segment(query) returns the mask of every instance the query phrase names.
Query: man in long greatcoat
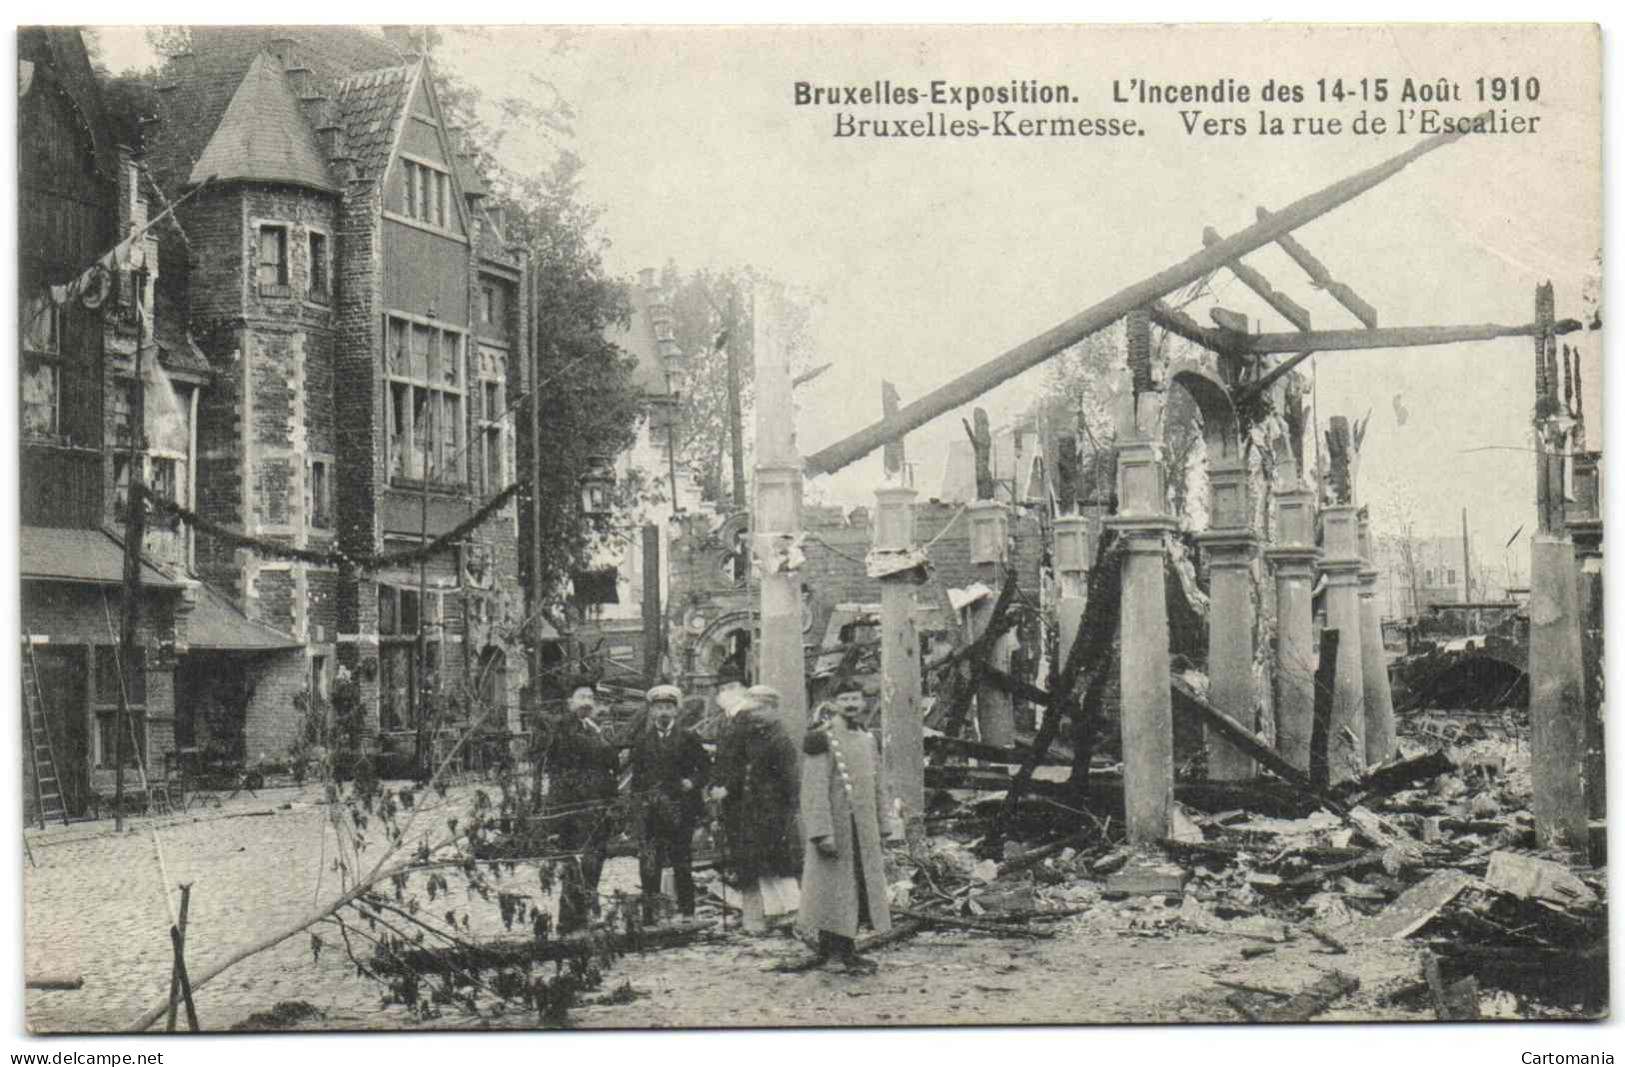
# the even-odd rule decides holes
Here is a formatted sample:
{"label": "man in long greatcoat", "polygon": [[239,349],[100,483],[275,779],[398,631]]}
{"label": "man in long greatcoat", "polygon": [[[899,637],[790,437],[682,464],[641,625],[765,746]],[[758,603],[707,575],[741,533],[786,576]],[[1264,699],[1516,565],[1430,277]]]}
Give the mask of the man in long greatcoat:
{"label": "man in long greatcoat", "polygon": [[869,926],[878,933],[889,931],[891,923],[882,851],[882,827],[891,839],[902,836],[886,809],[876,742],[862,726],[863,703],[848,701],[837,707],[825,705],[820,720],[804,737],[800,813],[806,843],[798,929],[806,936],[817,935],[818,946],[814,958],[792,969],[818,965],[834,956],[851,971],[872,973],[875,962],[857,954],[855,944],[861,926]]}
{"label": "man in long greatcoat", "polygon": [[702,807],[702,798],[709,774],[710,758],[698,736],[691,730],[677,728],[675,721],[682,694],[674,685],[658,685],[647,692],[649,724],[633,745],[631,756],[631,791],[640,805],[639,861],[645,923],[654,924],[663,868],[672,866],[679,912],[692,919],[695,911],[695,891],[692,867],[692,840]]}

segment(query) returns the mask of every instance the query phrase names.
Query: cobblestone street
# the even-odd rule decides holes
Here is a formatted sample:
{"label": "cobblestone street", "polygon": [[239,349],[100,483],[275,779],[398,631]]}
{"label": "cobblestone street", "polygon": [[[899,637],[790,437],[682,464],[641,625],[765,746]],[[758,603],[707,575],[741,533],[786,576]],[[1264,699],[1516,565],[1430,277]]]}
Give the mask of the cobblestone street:
{"label": "cobblestone street", "polygon": [[[123,836],[113,835],[110,821],[28,832],[37,867],[25,866],[25,973],[81,974],[85,985],[77,991],[27,991],[26,1019],[35,1032],[118,1030],[167,995],[171,956],[163,879],[148,820],[137,817]],[[194,975],[338,895],[330,828],[321,842],[325,825],[316,787],[261,790],[257,798],[237,798],[219,809],[153,821],[161,840],[171,894],[178,883],[192,883],[187,940],[188,970]],[[378,986],[356,976],[331,925],[317,928],[329,948],[314,962],[308,934],[301,934],[230,969],[196,993],[197,1010],[204,1029],[223,1029],[282,1000],[306,1000],[324,1012],[327,1027],[394,1028],[409,1024],[402,1008],[381,1009]],[[617,858],[606,866],[603,890],[636,888],[636,861]],[[475,934],[500,932],[495,906],[469,908]],[[539,898],[534,872],[520,868],[533,895]],[[463,903],[457,879],[452,879],[453,903]]]}
{"label": "cobblestone street", "polygon": [[[602,993],[629,983],[637,999],[627,1006],[587,1003],[570,1014],[577,1028],[754,1027],[979,1023],[1221,1021],[1235,1018],[1209,975],[1248,966],[1239,954],[1257,935],[1214,922],[1198,929],[1159,902],[1099,909],[1057,926],[1057,940],[1034,944],[927,932],[883,954],[880,974],[866,978],[823,972],[797,976],[766,975],[764,969],[796,948],[785,939],[726,938],[620,960],[609,970]],[[118,1030],[167,995],[170,955],[159,862],[146,820],[120,837],[96,823],[29,833],[38,868],[25,868],[27,973],[83,974],[84,988],[74,991],[27,991],[26,1016],[34,1032]],[[313,788],[266,790],[195,818],[157,821],[171,885],[192,882],[187,956],[193,975],[337,896],[330,838],[321,844],[322,812]],[[201,1027],[221,1031],[284,1000],[306,1001],[323,1013],[300,1027],[329,1030],[535,1026],[529,1013],[490,1020],[453,1014],[422,1024],[400,1007],[381,1007],[379,985],[356,976],[332,926],[323,926],[321,959],[313,961],[309,933],[302,933],[227,970],[196,993]],[[1412,1013],[1376,1006],[1375,991],[1407,981],[1415,966],[1411,952],[1398,945],[1372,945],[1338,965],[1361,976],[1368,990],[1325,1018],[1412,1018]],[[1313,941],[1286,942],[1273,959],[1270,980],[1288,987],[1312,981],[1325,965]],[[458,876],[447,871],[450,893],[426,911],[438,917],[445,906],[467,915],[475,938],[503,934],[495,904],[468,905]],[[636,860],[617,857],[606,865],[602,891],[636,890]],[[556,903],[541,895],[533,866],[522,865],[503,882],[556,911]],[[1112,979],[1079,1001],[1077,976],[1110,974]],[[1166,948],[1175,929],[1182,929],[1177,965]]]}

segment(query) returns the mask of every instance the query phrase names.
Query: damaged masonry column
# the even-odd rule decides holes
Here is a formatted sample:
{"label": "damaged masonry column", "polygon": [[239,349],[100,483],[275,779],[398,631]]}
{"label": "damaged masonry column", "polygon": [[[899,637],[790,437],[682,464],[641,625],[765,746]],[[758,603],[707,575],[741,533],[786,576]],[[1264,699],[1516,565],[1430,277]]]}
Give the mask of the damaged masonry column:
{"label": "damaged masonry column", "polygon": [[1088,534],[1088,518],[1080,513],[1055,517],[1053,525],[1053,557],[1058,586],[1057,615],[1058,630],[1057,661],[1064,664],[1081,626],[1086,607],[1089,569],[1093,557]]}
{"label": "damaged masonry column", "polygon": [[1576,545],[1568,525],[1566,453],[1572,449],[1575,422],[1561,400],[1556,338],[1553,332],[1555,297],[1550,282],[1536,288],[1536,375],[1537,511],[1539,526],[1531,545],[1529,620],[1530,743],[1536,846],[1572,849],[1581,863],[1589,861],[1590,837],[1587,798],[1586,684]]}
{"label": "damaged masonry column", "polygon": [[805,666],[801,614],[800,550],[802,485],[801,465],[796,451],[792,381],[778,329],[775,293],[753,294],[753,320],[757,399],[756,459],[752,523],[754,564],[759,575],[757,608],[760,631],[757,680],[782,694],[781,714],[788,736],[799,739],[806,726]]}
{"label": "damaged masonry column", "polygon": [[[1256,703],[1252,673],[1256,613],[1251,582],[1251,569],[1257,545],[1247,526],[1247,467],[1230,456],[1214,464],[1211,474],[1211,528],[1200,537],[1210,573],[1210,596],[1208,652],[1209,701],[1248,729],[1253,730]],[[1213,780],[1246,780],[1256,775],[1256,762],[1210,729],[1207,734],[1208,777]]]}
{"label": "damaged masonry column", "polygon": [[1296,769],[1309,771],[1313,722],[1315,661],[1313,643],[1312,590],[1318,554],[1314,544],[1314,495],[1294,470],[1288,489],[1276,493],[1276,545],[1264,553],[1275,572],[1277,607],[1276,675],[1279,683],[1276,710],[1277,749]]}
{"label": "damaged masonry column", "polygon": [[1365,762],[1369,765],[1379,764],[1394,756],[1396,751],[1396,736],[1391,687],[1375,590],[1379,572],[1375,567],[1368,509],[1361,507],[1358,514],[1358,541],[1364,565],[1359,574],[1360,589],[1361,647],[1365,713]]}
{"label": "damaged masonry column", "polygon": [[1326,577],[1326,628],[1339,631],[1334,698],[1327,751],[1332,784],[1358,777],[1365,759],[1365,709],[1359,593],[1360,573],[1364,565],[1360,557],[1354,497],[1358,447],[1351,437],[1347,418],[1334,415],[1326,435],[1332,461],[1328,487],[1332,500],[1323,511],[1325,556],[1320,568]]}
{"label": "damaged masonry column", "polygon": [[881,581],[881,717],[883,760],[882,790],[887,812],[898,810],[910,841],[921,840],[924,830],[923,722],[918,701],[921,687],[919,643],[914,608],[914,587],[925,577],[926,557],[915,543],[914,488],[890,483],[877,489],[872,548],[867,563],[868,575]]}
{"label": "damaged masonry column", "polygon": [[[1154,388],[1135,395],[1131,372],[1125,372],[1118,391],[1118,514],[1109,522],[1123,539],[1127,553],[1122,568],[1120,690],[1125,810],[1129,843],[1156,847],[1166,838],[1173,791],[1173,753],[1168,626],[1165,581],[1166,538],[1176,530],[1176,523],[1166,514],[1166,489],[1160,438],[1162,393]],[[1144,310],[1137,310],[1128,317],[1129,349],[1134,352],[1137,339],[1148,348],[1149,320]]]}

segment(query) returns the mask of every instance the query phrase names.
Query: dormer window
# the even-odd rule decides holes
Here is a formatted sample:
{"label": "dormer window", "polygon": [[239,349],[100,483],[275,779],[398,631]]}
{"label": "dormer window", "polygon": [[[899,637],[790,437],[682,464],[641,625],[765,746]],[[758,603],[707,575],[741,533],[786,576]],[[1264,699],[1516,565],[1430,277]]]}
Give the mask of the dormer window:
{"label": "dormer window", "polygon": [[401,163],[402,171],[403,213],[406,217],[445,230],[449,213],[450,178],[446,171],[420,161],[403,159]]}

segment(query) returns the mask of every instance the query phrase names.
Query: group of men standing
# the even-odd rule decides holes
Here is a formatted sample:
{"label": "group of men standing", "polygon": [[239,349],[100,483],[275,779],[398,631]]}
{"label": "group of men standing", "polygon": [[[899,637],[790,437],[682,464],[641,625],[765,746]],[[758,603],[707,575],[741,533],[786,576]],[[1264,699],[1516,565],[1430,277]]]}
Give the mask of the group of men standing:
{"label": "group of men standing", "polygon": [[[765,934],[795,915],[797,933],[818,946],[810,957],[786,969],[803,970],[835,957],[850,970],[871,971],[875,964],[857,955],[855,945],[860,925],[882,932],[890,928],[881,828],[893,839],[902,833],[886,808],[876,741],[865,727],[865,698],[857,683],[843,683],[802,738],[791,738],[783,723],[779,691],[727,679],[716,696],[715,755],[709,752],[693,722],[678,724],[682,695],[675,685],[658,685],[646,693],[647,716],[630,745],[628,795],[638,836],[643,920],[656,921],[664,869],[672,868],[677,911],[688,918],[696,912],[691,844],[710,800],[717,815],[718,865],[726,884],[737,892],[746,931]],[[597,911],[598,885],[615,822],[621,771],[619,750],[596,720],[597,702],[593,685],[576,685],[544,754],[549,812],[557,819],[560,848],[579,857],[579,865],[568,865],[561,894],[560,927],[566,931],[583,927]]]}

